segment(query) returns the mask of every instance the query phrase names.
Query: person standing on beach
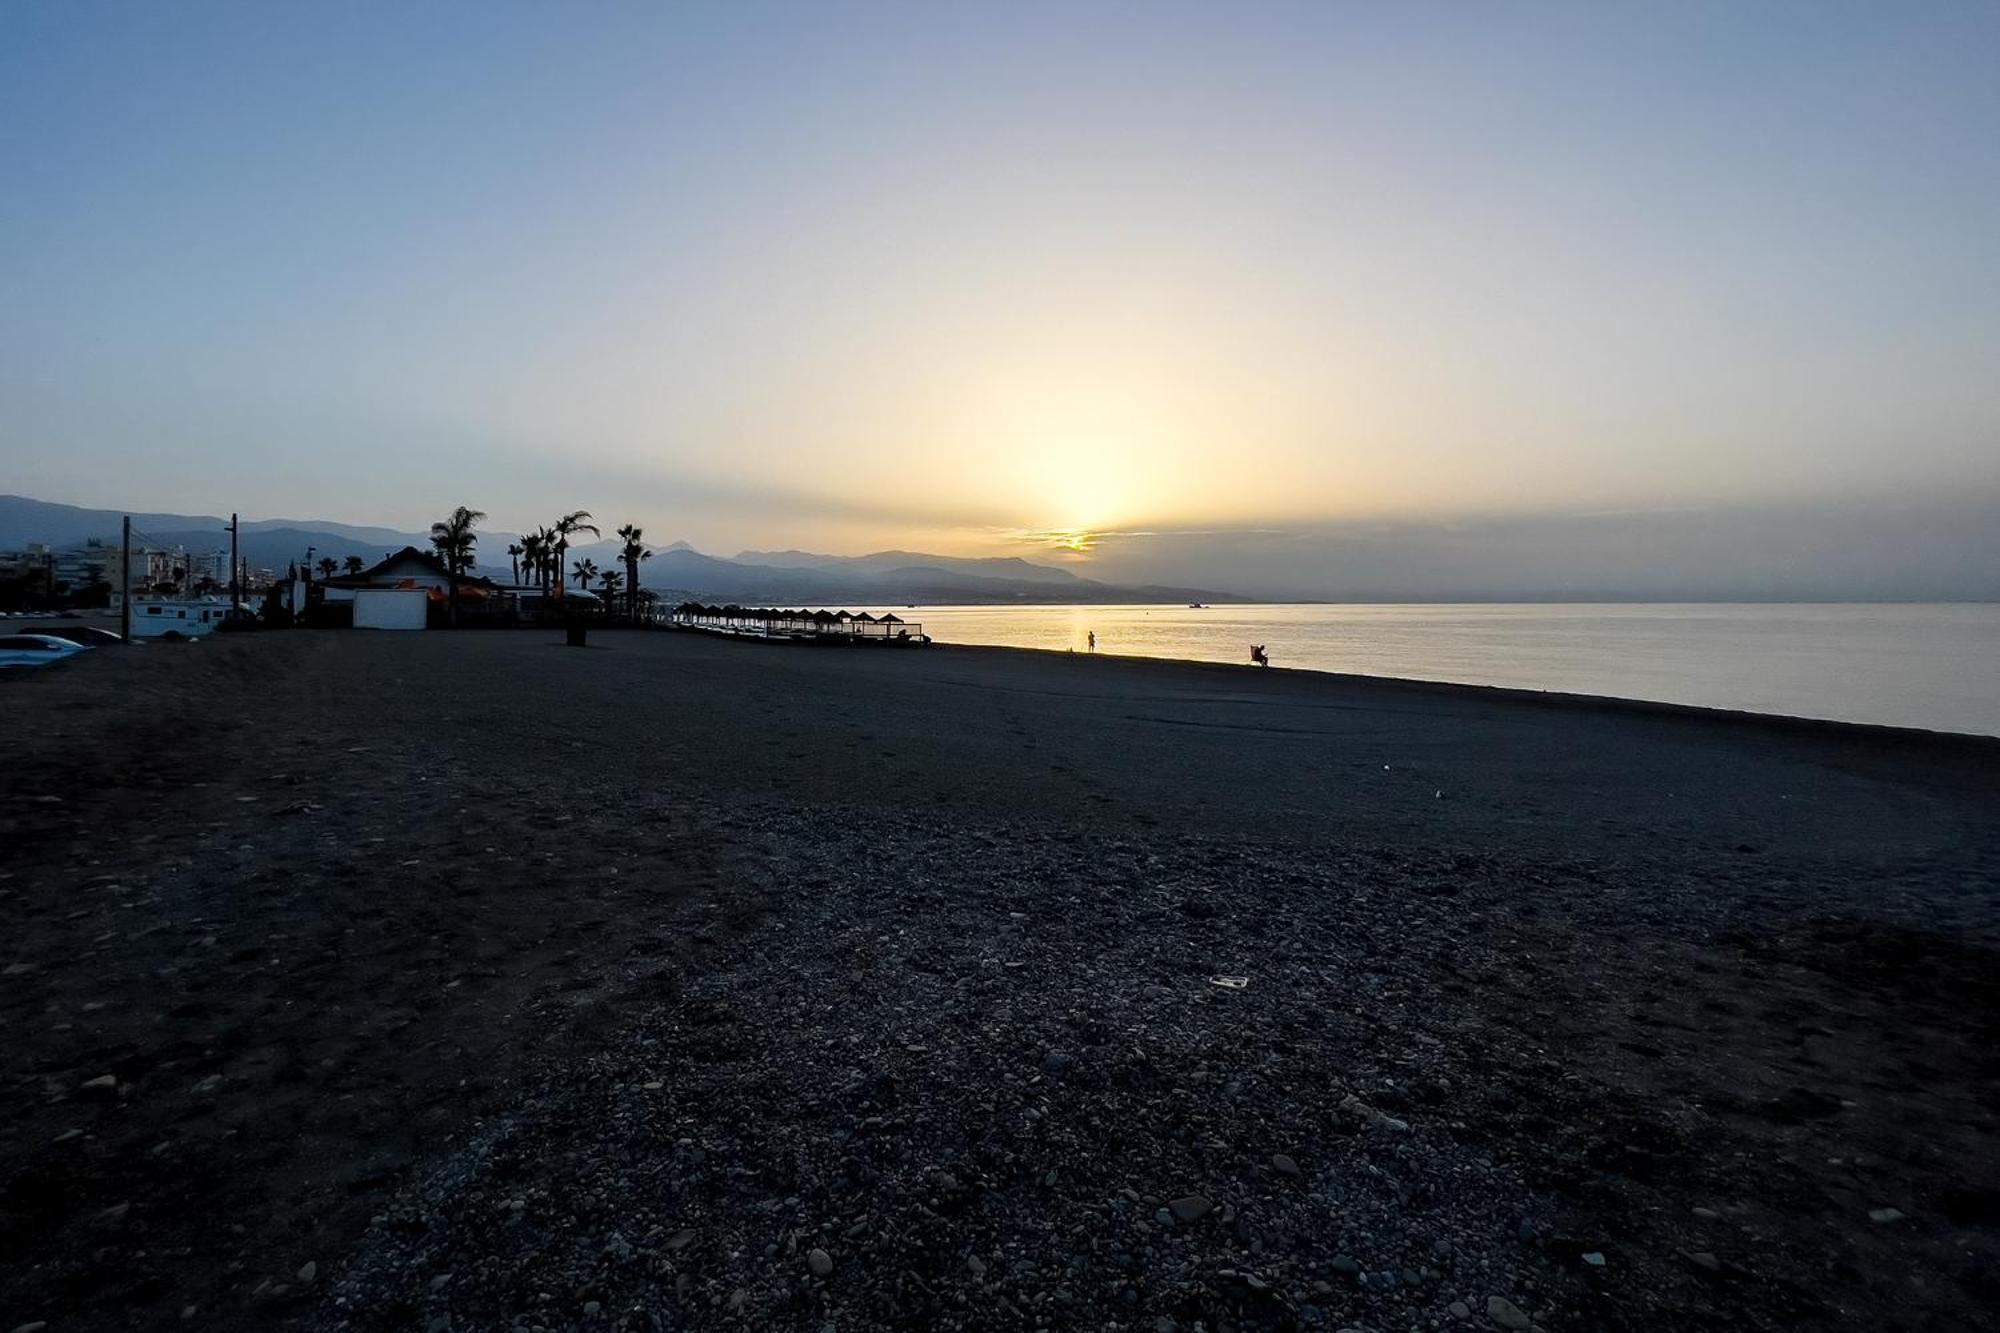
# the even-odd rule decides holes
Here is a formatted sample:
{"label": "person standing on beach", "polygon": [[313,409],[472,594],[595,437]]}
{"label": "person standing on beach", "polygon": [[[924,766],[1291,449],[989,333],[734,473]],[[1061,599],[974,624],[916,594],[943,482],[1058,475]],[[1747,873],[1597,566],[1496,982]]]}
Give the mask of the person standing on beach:
{"label": "person standing on beach", "polygon": [[1096,646],[1096,636],[1094,630],[1088,632],[1087,637],[1088,650],[1094,653]]}

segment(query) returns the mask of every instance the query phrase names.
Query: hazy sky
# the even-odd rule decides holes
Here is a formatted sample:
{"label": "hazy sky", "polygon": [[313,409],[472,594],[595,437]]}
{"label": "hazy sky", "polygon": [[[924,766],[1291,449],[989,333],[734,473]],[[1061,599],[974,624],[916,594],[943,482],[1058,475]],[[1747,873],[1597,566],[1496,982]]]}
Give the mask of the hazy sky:
{"label": "hazy sky", "polygon": [[1545,531],[1555,560],[1574,518],[1630,510],[1791,516],[1824,542],[1857,516],[1993,503],[2000,494],[2000,4],[945,5],[15,4],[0,7],[0,488],[80,503],[420,525],[462,501],[517,529],[574,506],[724,553],[745,546],[1033,551],[1032,532],[1111,532],[1084,563],[1142,576],[1207,550],[1222,586],[1247,542],[1438,525]]}

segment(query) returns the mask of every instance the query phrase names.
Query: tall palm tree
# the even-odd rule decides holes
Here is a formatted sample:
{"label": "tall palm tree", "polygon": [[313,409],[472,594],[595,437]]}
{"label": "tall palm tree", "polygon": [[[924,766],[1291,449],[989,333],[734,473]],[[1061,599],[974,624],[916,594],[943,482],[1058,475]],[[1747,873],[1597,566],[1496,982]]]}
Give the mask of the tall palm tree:
{"label": "tall palm tree", "polygon": [[623,577],[614,569],[604,569],[599,576],[600,585],[604,594],[605,604],[608,609],[616,604],[616,597]]}
{"label": "tall palm tree", "polygon": [[475,526],[486,519],[485,513],[461,505],[445,520],[432,524],[431,541],[445,564],[448,576],[449,619],[455,625],[459,578],[473,565],[477,538]]}
{"label": "tall palm tree", "polygon": [[529,580],[540,585],[543,562],[543,545],[541,535],[537,533],[524,533],[521,538],[521,566],[526,572]]}
{"label": "tall palm tree", "polygon": [[510,558],[511,581],[517,586],[520,582],[520,559],[525,553],[525,547],[522,542],[508,544],[506,551]]}
{"label": "tall palm tree", "polygon": [[626,576],[625,580],[628,618],[636,621],[640,583],[638,566],[640,562],[650,558],[651,552],[643,546],[643,529],[637,525],[627,524],[617,528],[617,535],[624,541],[619,553],[626,566]]}
{"label": "tall palm tree", "polygon": [[431,541],[445,564],[448,572],[454,576],[461,575],[473,565],[477,538],[475,526],[486,519],[485,513],[459,505],[448,519],[433,524],[431,528]]}
{"label": "tall palm tree", "polygon": [[592,560],[586,558],[576,561],[572,568],[571,575],[577,580],[580,590],[587,590],[590,582],[598,577],[598,568]]}
{"label": "tall palm tree", "polygon": [[569,544],[569,538],[576,533],[588,531],[592,536],[601,536],[601,531],[588,520],[592,517],[589,511],[578,510],[568,513],[558,519],[553,529],[555,541],[555,564],[558,575],[556,586],[559,599],[562,592],[560,572]]}
{"label": "tall palm tree", "polygon": [[321,557],[316,564],[322,579],[330,578],[339,570],[339,563],[331,557]]}
{"label": "tall palm tree", "polygon": [[344,561],[345,572],[351,576],[360,574],[366,566],[364,559],[357,555],[348,555]]}
{"label": "tall palm tree", "polygon": [[540,568],[540,581],[545,595],[549,590],[552,582],[561,583],[557,576],[560,568],[558,556],[555,546],[555,532],[546,526],[538,530],[541,551]]}

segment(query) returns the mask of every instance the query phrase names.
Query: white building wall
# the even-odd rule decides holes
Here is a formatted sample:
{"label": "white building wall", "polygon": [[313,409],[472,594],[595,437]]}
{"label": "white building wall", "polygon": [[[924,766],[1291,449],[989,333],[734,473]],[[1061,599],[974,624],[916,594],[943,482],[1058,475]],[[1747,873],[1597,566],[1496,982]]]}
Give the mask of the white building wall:
{"label": "white building wall", "polygon": [[354,601],[353,626],[358,629],[421,630],[427,626],[428,595],[425,589],[364,588],[355,590]]}

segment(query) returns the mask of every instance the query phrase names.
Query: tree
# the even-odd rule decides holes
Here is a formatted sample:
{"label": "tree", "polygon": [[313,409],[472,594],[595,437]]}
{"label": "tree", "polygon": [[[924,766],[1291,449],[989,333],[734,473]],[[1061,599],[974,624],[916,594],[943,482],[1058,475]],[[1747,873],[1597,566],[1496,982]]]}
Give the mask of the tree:
{"label": "tree", "polygon": [[577,580],[580,590],[587,590],[590,582],[597,578],[599,571],[593,560],[583,558],[574,563],[570,574]]}
{"label": "tree", "polygon": [[555,556],[555,566],[558,576],[555,587],[559,599],[563,588],[559,574],[569,546],[569,538],[576,533],[588,531],[592,536],[600,536],[601,532],[596,526],[588,521],[591,517],[589,511],[578,510],[567,514],[558,519],[553,529]]}
{"label": "tree", "polygon": [[348,555],[344,562],[345,571],[349,576],[359,575],[365,569],[365,561],[359,555]]}
{"label": "tree", "polygon": [[339,563],[331,557],[321,557],[316,564],[322,579],[331,578],[339,569]]}
{"label": "tree", "polygon": [[636,525],[628,524],[617,528],[617,534],[623,541],[619,554],[626,566],[625,584],[628,603],[628,618],[637,621],[638,601],[640,585],[638,566],[640,562],[650,558],[651,552],[642,545],[643,529]]}
{"label": "tree", "polygon": [[603,591],[607,609],[616,604],[616,597],[623,577],[614,569],[606,569],[599,574],[600,585]]}
{"label": "tree", "polygon": [[512,582],[517,585],[521,583],[520,566],[520,559],[526,552],[525,542],[528,539],[524,536],[521,542],[513,543],[507,546],[506,551],[510,558],[510,566],[512,573]]}
{"label": "tree", "polygon": [[486,518],[485,513],[460,505],[446,520],[432,524],[431,541],[446,566],[448,577],[448,617],[455,625],[459,578],[473,565],[477,538],[475,527]]}
{"label": "tree", "polygon": [[538,574],[540,585],[546,595],[552,582],[560,582],[556,577],[560,567],[555,544],[556,536],[553,530],[544,526],[537,531],[540,552]]}
{"label": "tree", "polygon": [[477,538],[475,526],[486,519],[485,513],[459,505],[448,519],[433,524],[431,528],[431,541],[454,579],[470,568],[474,563]]}
{"label": "tree", "polygon": [[523,534],[521,540],[521,555],[522,567],[530,581],[542,586],[542,576],[544,564],[544,549],[542,535],[538,532]]}

